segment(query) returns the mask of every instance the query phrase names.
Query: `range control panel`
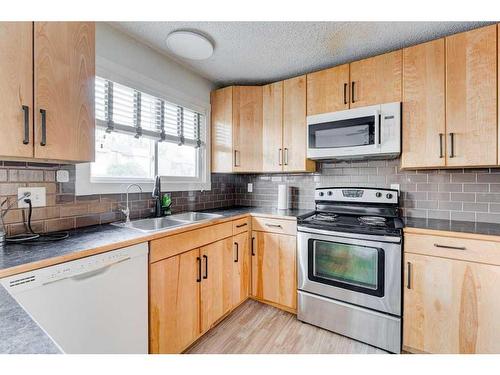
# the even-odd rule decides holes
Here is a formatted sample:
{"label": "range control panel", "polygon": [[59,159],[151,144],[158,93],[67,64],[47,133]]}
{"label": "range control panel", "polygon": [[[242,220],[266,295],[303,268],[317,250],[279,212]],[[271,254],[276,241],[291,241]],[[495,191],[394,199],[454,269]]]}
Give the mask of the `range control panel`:
{"label": "range control panel", "polygon": [[394,204],[398,204],[398,191],[390,189],[363,188],[345,187],[337,187],[335,188],[317,188],[315,192],[315,200],[318,201],[347,202],[372,203]]}

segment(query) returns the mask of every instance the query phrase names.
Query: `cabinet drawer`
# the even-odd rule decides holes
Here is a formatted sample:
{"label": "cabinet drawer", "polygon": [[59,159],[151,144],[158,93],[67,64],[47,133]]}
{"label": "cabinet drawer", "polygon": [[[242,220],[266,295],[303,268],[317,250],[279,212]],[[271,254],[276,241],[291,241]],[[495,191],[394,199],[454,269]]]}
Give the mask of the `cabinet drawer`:
{"label": "cabinet drawer", "polygon": [[233,235],[234,235],[245,232],[250,230],[250,226],[251,222],[249,217],[246,217],[241,219],[235,220],[232,222],[233,226]]}
{"label": "cabinet drawer", "polygon": [[296,221],[288,220],[277,219],[257,217],[252,217],[252,230],[284,234],[292,235],[296,235],[297,231],[297,226]]}
{"label": "cabinet drawer", "polygon": [[482,240],[458,238],[452,237],[422,234],[414,234],[406,233],[404,239],[404,246],[405,252],[468,261],[496,265],[500,265],[500,242],[486,241]]}
{"label": "cabinet drawer", "polygon": [[232,236],[232,222],[226,222],[219,224],[213,225],[202,228],[189,231],[159,239],[150,241],[150,264],[160,260],[206,245],[219,240]]}

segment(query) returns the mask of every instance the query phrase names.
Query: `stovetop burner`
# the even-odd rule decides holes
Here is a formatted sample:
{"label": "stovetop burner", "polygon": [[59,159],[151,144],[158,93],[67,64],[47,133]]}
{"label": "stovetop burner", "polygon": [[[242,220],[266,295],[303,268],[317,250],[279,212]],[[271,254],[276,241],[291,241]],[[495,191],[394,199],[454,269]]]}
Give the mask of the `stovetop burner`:
{"label": "stovetop burner", "polygon": [[317,213],[314,218],[314,220],[316,220],[326,222],[333,222],[337,221],[338,215],[334,213]]}
{"label": "stovetop burner", "polygon": [[377,216],[362,216],[358,218],[358,219],[361,224],[373,226],[385,227],[386,225],[387,219],[383,217]]}

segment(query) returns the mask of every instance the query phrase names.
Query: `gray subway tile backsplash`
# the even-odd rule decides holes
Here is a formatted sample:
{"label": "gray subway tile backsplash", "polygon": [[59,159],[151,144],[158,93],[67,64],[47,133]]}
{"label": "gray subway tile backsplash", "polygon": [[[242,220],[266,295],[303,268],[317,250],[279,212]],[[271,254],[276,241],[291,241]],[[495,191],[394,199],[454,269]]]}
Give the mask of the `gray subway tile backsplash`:
{"label": "gray subway tile backsplash", "polygon": [[[293,188],[292,208],[314,209],[314,188],[333,186],[369,186],[390,188],[390,184],[400,184],[401,193],[401,203],[403,214],[412,217],[450,219],[464,221],[482,221],[500,223],[500,168],[419,170],[400,170],[400,159],[392,160],[325,162],[319,164],[317,173],[294,174],[293,176],[269,174],[243,175],[235,176],[236,189],[235,194],[237,204],[277,207],[277,185],[286,184]],[[247,183],[253,183],[254,193],[247,193]],[[261,193],[264,188],[266,193]]]}

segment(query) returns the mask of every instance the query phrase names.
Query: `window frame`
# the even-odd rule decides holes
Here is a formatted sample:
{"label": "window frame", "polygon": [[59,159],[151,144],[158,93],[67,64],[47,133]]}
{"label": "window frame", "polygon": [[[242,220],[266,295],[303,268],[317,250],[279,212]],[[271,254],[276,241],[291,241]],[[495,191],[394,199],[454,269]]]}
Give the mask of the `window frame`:
{"label": "window frame", "polygon": [[[96,75],[160,98],[171,103],[175,103],[180,106],[186,107],[203,115],[205,124],[205,144],[198,149],[199,177],[161,176],[162,190],[167,192],[182,191],[200,191],[211,190],[211,176],[210,167],[211,143],[210,104],[201,102],[193,98],[187,98],[185,94],[178,92],[147,77],[104,59],[96,58]],[[91,163],[76,164],[75,189],[75,195],[108,194],[123,193],[128,185],[134,183],[139,185],[146,192],[152,192],[155,179],[108,177],[91,177]],[[155,140],[155,160],[154,168],[155,176],[158,172],[158,142]]]}

